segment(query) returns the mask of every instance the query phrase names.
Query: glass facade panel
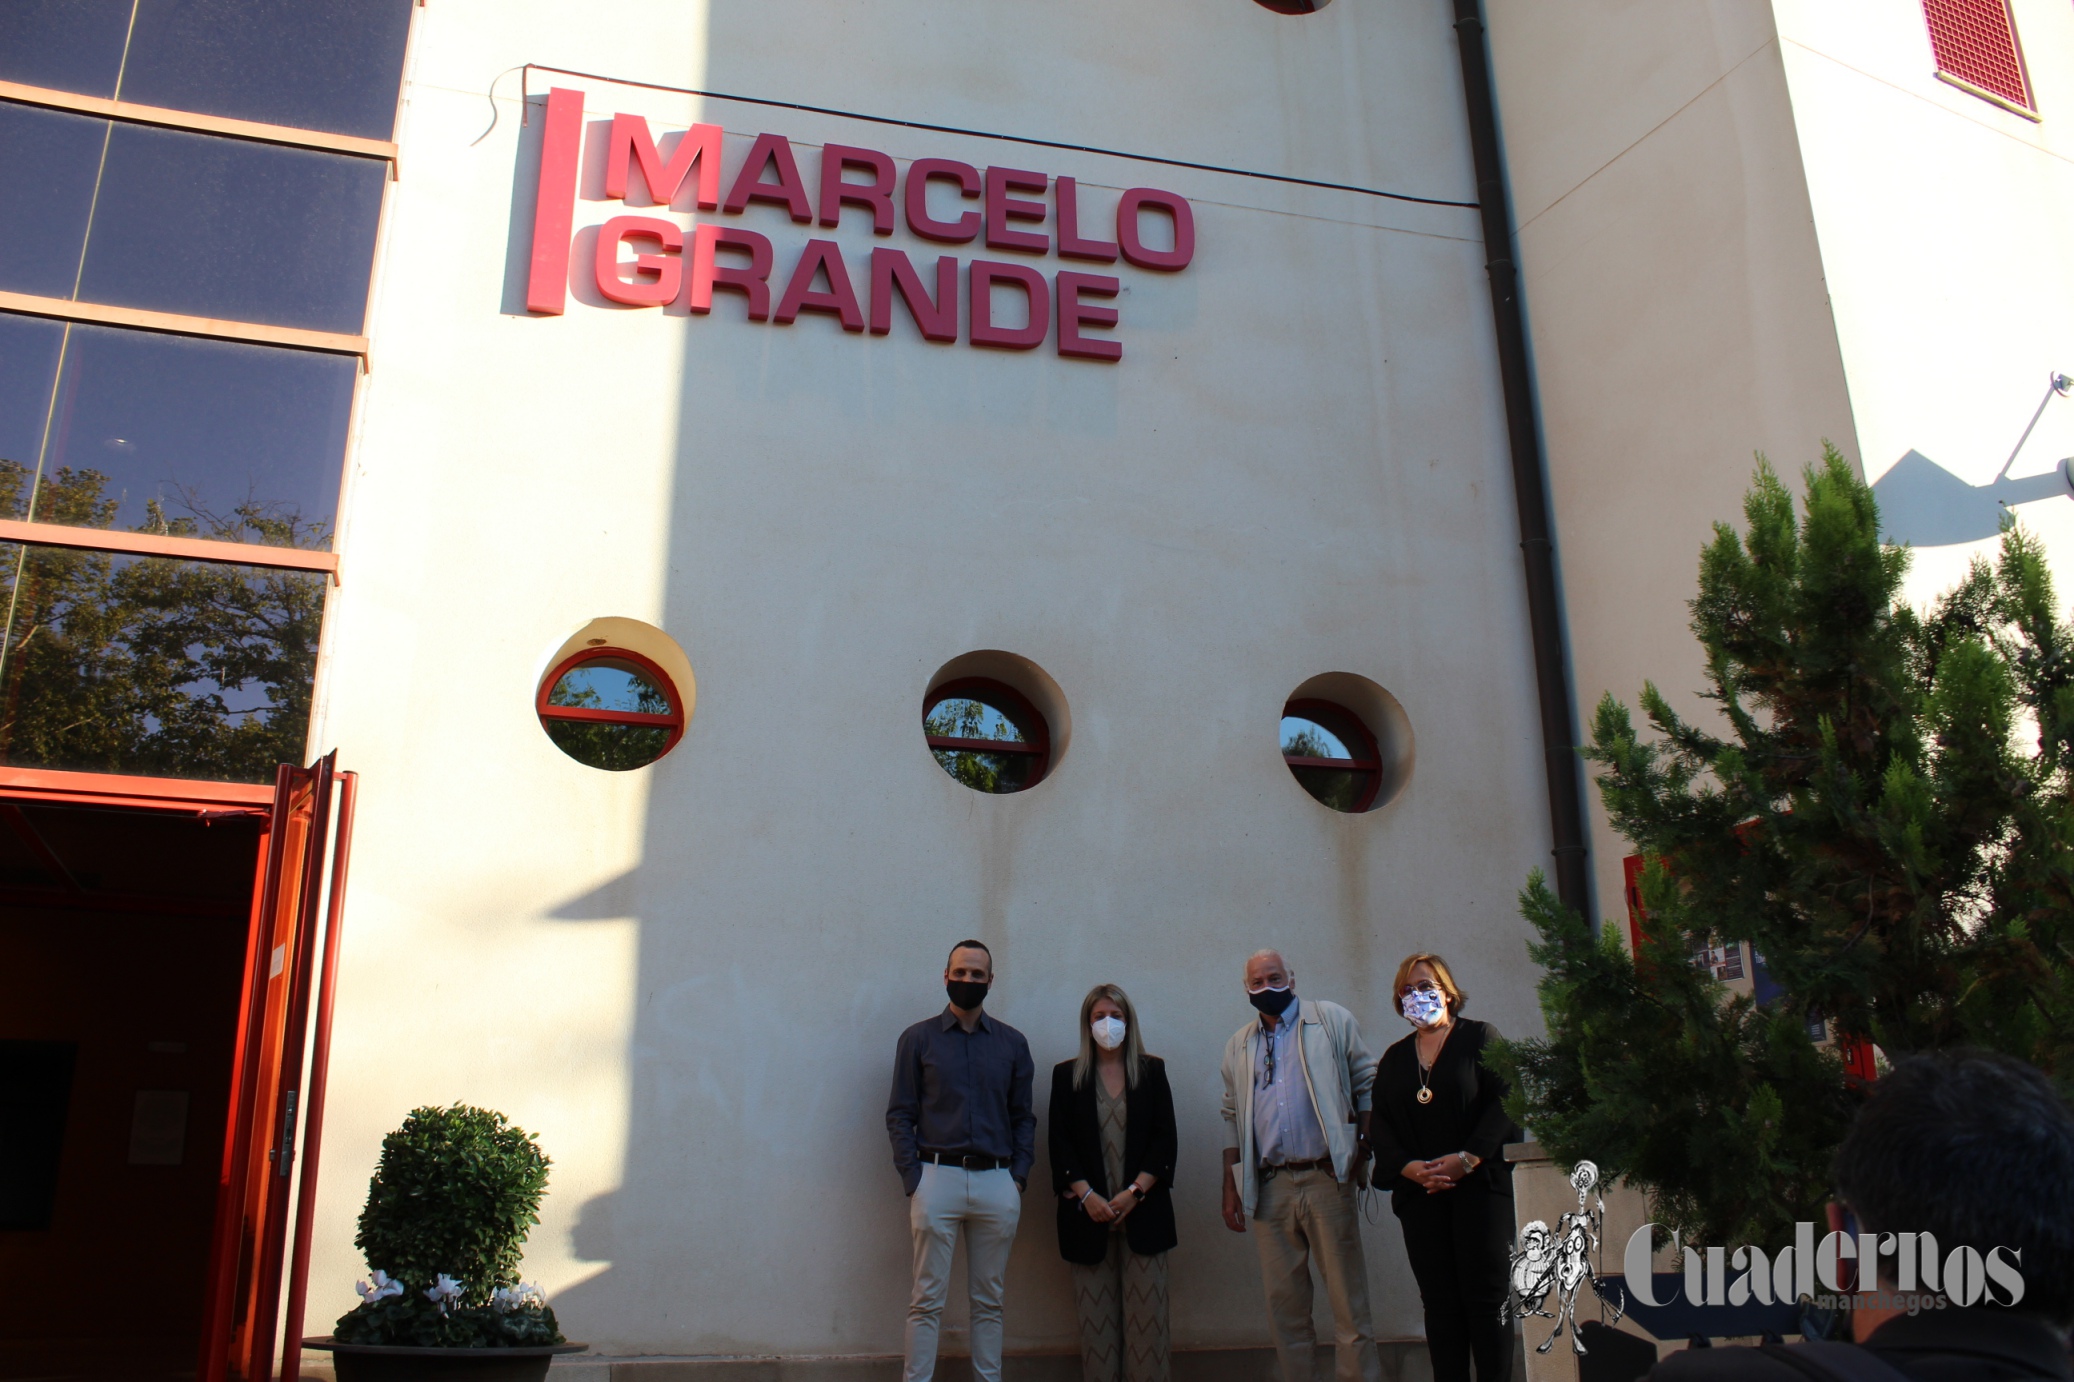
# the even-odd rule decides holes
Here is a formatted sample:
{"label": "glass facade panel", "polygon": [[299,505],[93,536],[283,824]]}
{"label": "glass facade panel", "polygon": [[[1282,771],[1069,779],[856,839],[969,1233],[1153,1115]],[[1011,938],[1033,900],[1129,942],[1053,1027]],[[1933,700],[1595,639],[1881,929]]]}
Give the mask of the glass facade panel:
{"label": "glass facade panel", "polygon": [[0,80],[205,114],[381,139],[392,135],[412,0],[5,0],[0,5]]}
{"label": "glass facade panel", "polygon": [[[0,388],[0,440],[24,449],[8,458],[25,507],[40,464],[42,480],[30,518],[34,520],[326,549],[335,512],[357,363],[351,357],[76,324],[56,326],[65,341],[53,396],[48,365],[40,388],[32,377],[9,378]],[[24,319],[0,315],[0,349],[14,348],[32,365],[47,334],[19,327]]]}
{"label": "glass facade panel", "polygon": [[[348,356],[0,314],[0,518],[312,549],[328,549],[359,362]],[[0,102],[0,212],[0,289],[96,304],[351,334],[362,332],[386,162]],[[307,573],[0,543],[0,764],[264,783],[280,762],[302,762],[326,578]],[[0,80],[176,110],[379,139],[392,137],[411,0],[0,0]],[[653,755],[643,744],[618,742],[621,756]]]}
{"label": "glass facade panel", "polygon": [[412,0],[139,0],[121,94],[125,100],[241,119],[382,139],[392,136]]}
{"label": "glass facade panel", "polygon": [[113,130],[89,239],[79,297],[84,301],[355,334],[362,328],[387,164],[375,160],[117,122]]}
{"label": "glass facade panel", "polygon": [[0,313],[0,462],[11,462],[33,473],[40,453],[65,333],[63,322]]}
{"label": "glass facade panel", "polygon": [[132,0],[7,0],[0,4],[0,80],[107,98],[115,94],[133,7]]}
{"label": "glass facade panel", "polygon": [[321,575],[0,543],[0,607],[9,610],[0,647],[0,762],[10,766],[255,782],[271,781],[278,762],[304,762],[316,649],[325,592]]}
{"label": "glass facade panel", "polygon": [[0,199],[0,288],[48,297],[71,298],[76,280],[109,122],[88,117],[0,101],[0,188],[9,189]]}
{"label": "glass facade panel", "polygon": [[0,288],[71,299],[104,304],[355,334],[361,331],[387,165],[383,161],[0,104],[0,186],[37,189],[37,195],[0,201]]}

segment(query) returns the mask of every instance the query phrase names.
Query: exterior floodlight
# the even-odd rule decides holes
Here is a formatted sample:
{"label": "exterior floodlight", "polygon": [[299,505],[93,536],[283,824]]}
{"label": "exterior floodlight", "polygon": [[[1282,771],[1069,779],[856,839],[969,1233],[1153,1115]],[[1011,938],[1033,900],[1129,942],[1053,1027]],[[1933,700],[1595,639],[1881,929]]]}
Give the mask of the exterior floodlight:
{"label": "exterior floodlight", "polygon": [[2055,373],[2051,378],[2051,385],[2054,391],[2061,396],[2067,396],[2074,391],[2074,378],[2062,373]]}

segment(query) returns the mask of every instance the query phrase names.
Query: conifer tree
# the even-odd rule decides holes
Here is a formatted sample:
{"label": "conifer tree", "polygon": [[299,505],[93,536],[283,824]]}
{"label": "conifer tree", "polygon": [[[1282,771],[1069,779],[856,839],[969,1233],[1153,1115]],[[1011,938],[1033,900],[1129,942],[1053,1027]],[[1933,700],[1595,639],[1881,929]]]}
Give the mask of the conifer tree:
{"label": "conifer tree", "polygon": [[[1646,936],[1637,955],[1557,902],[1537,872],[1521,899],[1536,932],[1547,1039],[1514,1042],[1499,1056],[1514,1078],[1514,1112],[1564,1164],[1587,1158],[1649,1193],[1655,1217],[1708,1243],[1777,1242],[1797,1219],[1820,1220],[1831,1157],[1862,1091],[1816,1034],[1869,1039],[1891,1060],[1932,1048],[1975,1044],[2022,1057],[2065,1083],[2074,1072],[2074,628],[2061,621],[2041,547],[2019,528],[2005,528],[1998,562],[1976,561],[1965,580],[1924,614],[1898,599],[1910,554],[1881,542],[1874,495],[1833,448],[1807,473],[1799,519],[1791,494],[1761,457],[1740,535],[1723,523],[1702,555],[1691,627],[1705,649],[1713,723],[1687,720],[1650,684],[1640,700],[1653,734],[1638,734],[1629,710],[1609,695],[1598,705],[1587,750],[1611,824],[1645,857]],[[1691,961],[1696,949],[1747,941],[1783,994],[1767,1006],[1734,996]]]}

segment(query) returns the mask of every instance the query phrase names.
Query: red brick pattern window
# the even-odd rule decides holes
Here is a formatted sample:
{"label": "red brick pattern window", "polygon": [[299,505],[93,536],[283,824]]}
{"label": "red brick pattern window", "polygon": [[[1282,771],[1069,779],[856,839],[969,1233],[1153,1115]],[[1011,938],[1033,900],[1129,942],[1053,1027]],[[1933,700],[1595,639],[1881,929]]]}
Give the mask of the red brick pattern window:
{"label": "red brick pattern window", "polygon": [[2027,110],[2032,106],[2007,0],[1922,0],[1937,67],[1942,72]]}

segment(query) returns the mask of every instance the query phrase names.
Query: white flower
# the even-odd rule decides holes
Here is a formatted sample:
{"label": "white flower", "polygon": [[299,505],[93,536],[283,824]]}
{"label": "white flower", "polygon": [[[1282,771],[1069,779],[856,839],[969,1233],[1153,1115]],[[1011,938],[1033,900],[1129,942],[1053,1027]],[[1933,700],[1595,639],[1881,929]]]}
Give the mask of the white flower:
{"label": "white flower", "polygon": [[401,1282],[391,1279],[385,1271],[376,1269],[370,1280],[355,1282],[355,1289],[365,1302],[372,1303],[386,1298],[400,1296],[405,1292]]}
{"label": "white flower", "polygon": [[443,1314],[447,1309],[449,1304],[459,1299],[465,1293],[465,1287],[446,1273],[441,1273],[437,1277],[434,1285],[423,1292],[424,1296],[438,1306]]}
{"label": "white flower", "polygon": [[545,1303],[544,1291],[535,1283],[521,1283],[512,1287],[500,1288],[492,1294],[492,1303],[500,1312],[509,1313],[532,1307],[543,1307]]}

